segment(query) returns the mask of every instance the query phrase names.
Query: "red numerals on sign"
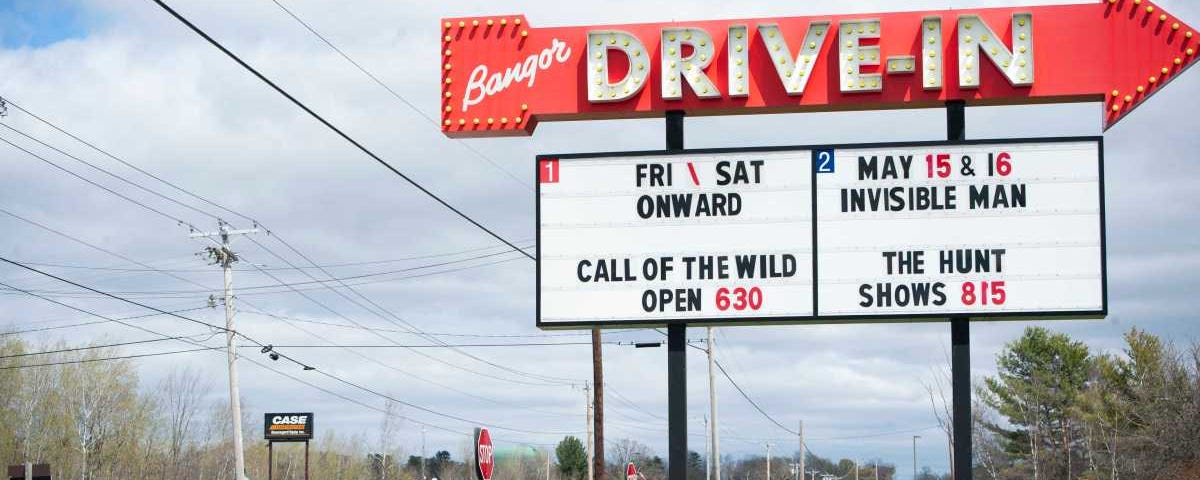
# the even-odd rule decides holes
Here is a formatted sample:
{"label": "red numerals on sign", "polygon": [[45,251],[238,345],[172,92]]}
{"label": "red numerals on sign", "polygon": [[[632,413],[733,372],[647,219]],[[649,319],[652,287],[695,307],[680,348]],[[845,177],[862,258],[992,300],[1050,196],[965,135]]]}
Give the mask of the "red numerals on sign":
{"label": "red numerals on sign", "polygon": [[942,154],[932,155],[927,155],[927,174],[928,178],[934,178],[935,176],[939,178],[945,178],[949,177],[952,171],[949,154]]}
{"label": "red numerals on sign", "polygon": [[559,160],[555,159],[549,160],[541,160],[539,163],[539,183],[559,183]]}
{"label": "red numerals on sign", "polygon": [[970,306],[977,304],[982,305],[1003,305],[1006,301],[1007,297],[1005,289],[1005,281],[983,281],[979,282],[965,282],[962,286],[962,291],[961,300],[963,305]]}
{"label": "red numerals on sign", "polygon": [[1006,152],[1002,152],[997,155],[989,155],[989,173],[988,171],[989,176],[993,176],[997,175],[1002,176],[1008,176],[1012,171],[1011,155]]}
{"label": "red numerals on sign", "polygon": [[741,287],[737,287],[732,289],[723,287],[717,290],[716,295],[716,308],[720,311],[726,311],[732,308],[734,311],[755,310],[759,310],[763,303],[763,293],[759,287],[752,287],[748,289]]}

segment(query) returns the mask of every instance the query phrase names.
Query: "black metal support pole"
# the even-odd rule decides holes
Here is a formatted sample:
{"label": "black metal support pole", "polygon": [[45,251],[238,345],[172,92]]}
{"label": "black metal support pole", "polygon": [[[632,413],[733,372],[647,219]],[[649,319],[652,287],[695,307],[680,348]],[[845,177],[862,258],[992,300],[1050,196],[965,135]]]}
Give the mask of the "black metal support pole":
{"label": "black metal support pole", "polygon": [[[680,324],[668,326],[668,427],[669,432],[668,445],[668,480],[686,480],[687,472],[687,428],[686,347],[685,326]],[[668,151],[677,151],[684,149],[684,111],[669,111],[666,115],[666,146]]]}
{"label": "black metal support pole", "polygon": [[952,350],[952,394],[953,398],[954,480],[973,480],[972,420],[970,364],[969,317],[951,318]]}
{"label": "black metal support pole", "polygon": [[[953,317],[951,322],[952,350],[951,354],[953,419],[953,466],[954,480],[973,480],[972,427],[972,401],[970,367],[970,319],[966,317]],[[948,139],[952,141],[965,140],[965,102],[960,100],[947,102],[947,127]]]}
{"label": "black metal support pole", "polygon": [[668,111],[666,114],[666,147],[668,151],[679,150],[684,149],[684,119],[685,113],[682,111]]}
{"label": "black metal support pole", "polygon": [[686,480],[687,472],[687,451],[686,352],[685,325],[670,325],[668,329],[668,400],[669,406],[668,417],[669,423],[668,480]]}
{"label": "black metal support pole", "polygon": [[273,441],[268,441],[268,480],[273,480]]}
{"label": "black metal support pole", "polygon": [[[309,480],[309,458],[310,454],[309,445],[310,442],[307,439],[305,442],[305,449],[304,480]],[[384,466],[386,469],[386,453],[384,453]]]}
{"label": "black metal support pole", "polygon": [[947,124],[948,140],[955,141],[966,140],[965,129],[965,101],[959,100],[946,101],[947,115]]}

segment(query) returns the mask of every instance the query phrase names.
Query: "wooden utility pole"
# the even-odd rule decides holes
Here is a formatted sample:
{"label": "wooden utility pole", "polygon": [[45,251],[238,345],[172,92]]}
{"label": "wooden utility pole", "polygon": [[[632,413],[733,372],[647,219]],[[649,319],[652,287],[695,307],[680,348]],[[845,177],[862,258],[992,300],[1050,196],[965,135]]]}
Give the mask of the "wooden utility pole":
{"label": "wooden utility pole", "polygon": [[594,404],[590,385],[585,384],[584,388],[586,413],[586,425],[587,433],[585,441],[587,449],[587,467],[588,469],[587,480],[593,480],[595,475],[594,468],[595,464],[594,459],[594,447],[593,443],[595,438],[593,430],[594,425],[593,418],[593,408]]}
{"label": "wooden utility pole", "polygon": [[593,364],[594,406],[593,428],[594,436],[594,480],[602,480],[605,476],[604,436],[603,421],[603,384],[601,332],[599,328],[592,328],[592,343]]}
{"label": "wooden utility pole", "polygon": [[188,235],[193,238],[220,238],[220,247],[207,247],[207,253],[216,265],[221,265],[224,275],[224,297],[226,320],[227,361],[231,412],[233,430],[234,468],[234,480],[242,480],[246,479],[242,429],[241,408],[236,360],[237,356],[236,331],[234,327],[235,310],[234,305],[232,265],[239,259],[230,246],[230,237],[234,235],[244,235],[259,232],[257,228],[242,230],[233,230],[224,221],[218,221],[218,232],[194,233]]}

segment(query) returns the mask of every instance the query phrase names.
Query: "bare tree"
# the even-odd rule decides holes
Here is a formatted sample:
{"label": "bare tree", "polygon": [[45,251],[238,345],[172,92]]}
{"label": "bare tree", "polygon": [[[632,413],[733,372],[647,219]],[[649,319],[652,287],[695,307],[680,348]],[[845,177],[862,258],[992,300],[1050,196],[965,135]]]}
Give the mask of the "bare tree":
{"label": "bare tree", "polygon": [[180,468],[184,463],[184,451],[195,438],[194,428],[196,423],[196,416],[200,409],[204,394],[209,388],[209,381],[198,371],[188,368],[174,370],[160,382],[157,391],[161,408],[165,410],[164,415],[166,423],[167,446],[166,471],[167,478],[174,479],[179,477]]}
{"label": "bare tree", "polygon": [[953,478],[954,458],[953,405],[952,400],[947,397],[947,387],[953,383],[948,365],[951,363],[948,354],[944,351],[944,364],[938,366],[931,369],[931,378],[929,382],[921,381],[929,397],[931,408],[940,428],[946,436],[951,469],[951,474]]}
{"label": "bare tree", "polygon": [[379,440],[379,452],[380,456],[379,475],[379,480],[387,480],[389,469],[389,457],[393,457],[394,451],[394,438],[399,428],[399,407],[393,400],[389,399],[385,402],[384,409],[380,425]]}

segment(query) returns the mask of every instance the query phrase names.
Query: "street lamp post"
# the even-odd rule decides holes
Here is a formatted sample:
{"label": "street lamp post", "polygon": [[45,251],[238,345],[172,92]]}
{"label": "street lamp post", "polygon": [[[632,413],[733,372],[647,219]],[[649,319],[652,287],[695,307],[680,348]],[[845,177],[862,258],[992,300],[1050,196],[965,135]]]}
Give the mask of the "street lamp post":
{"label": "street lamp post", "polygon": [[913,435],[912,439],[913,445],[913,473],[914,471],[913,479],[916,480],[917,478],[917,461],[916,440],[922,437],[918,435]]}

